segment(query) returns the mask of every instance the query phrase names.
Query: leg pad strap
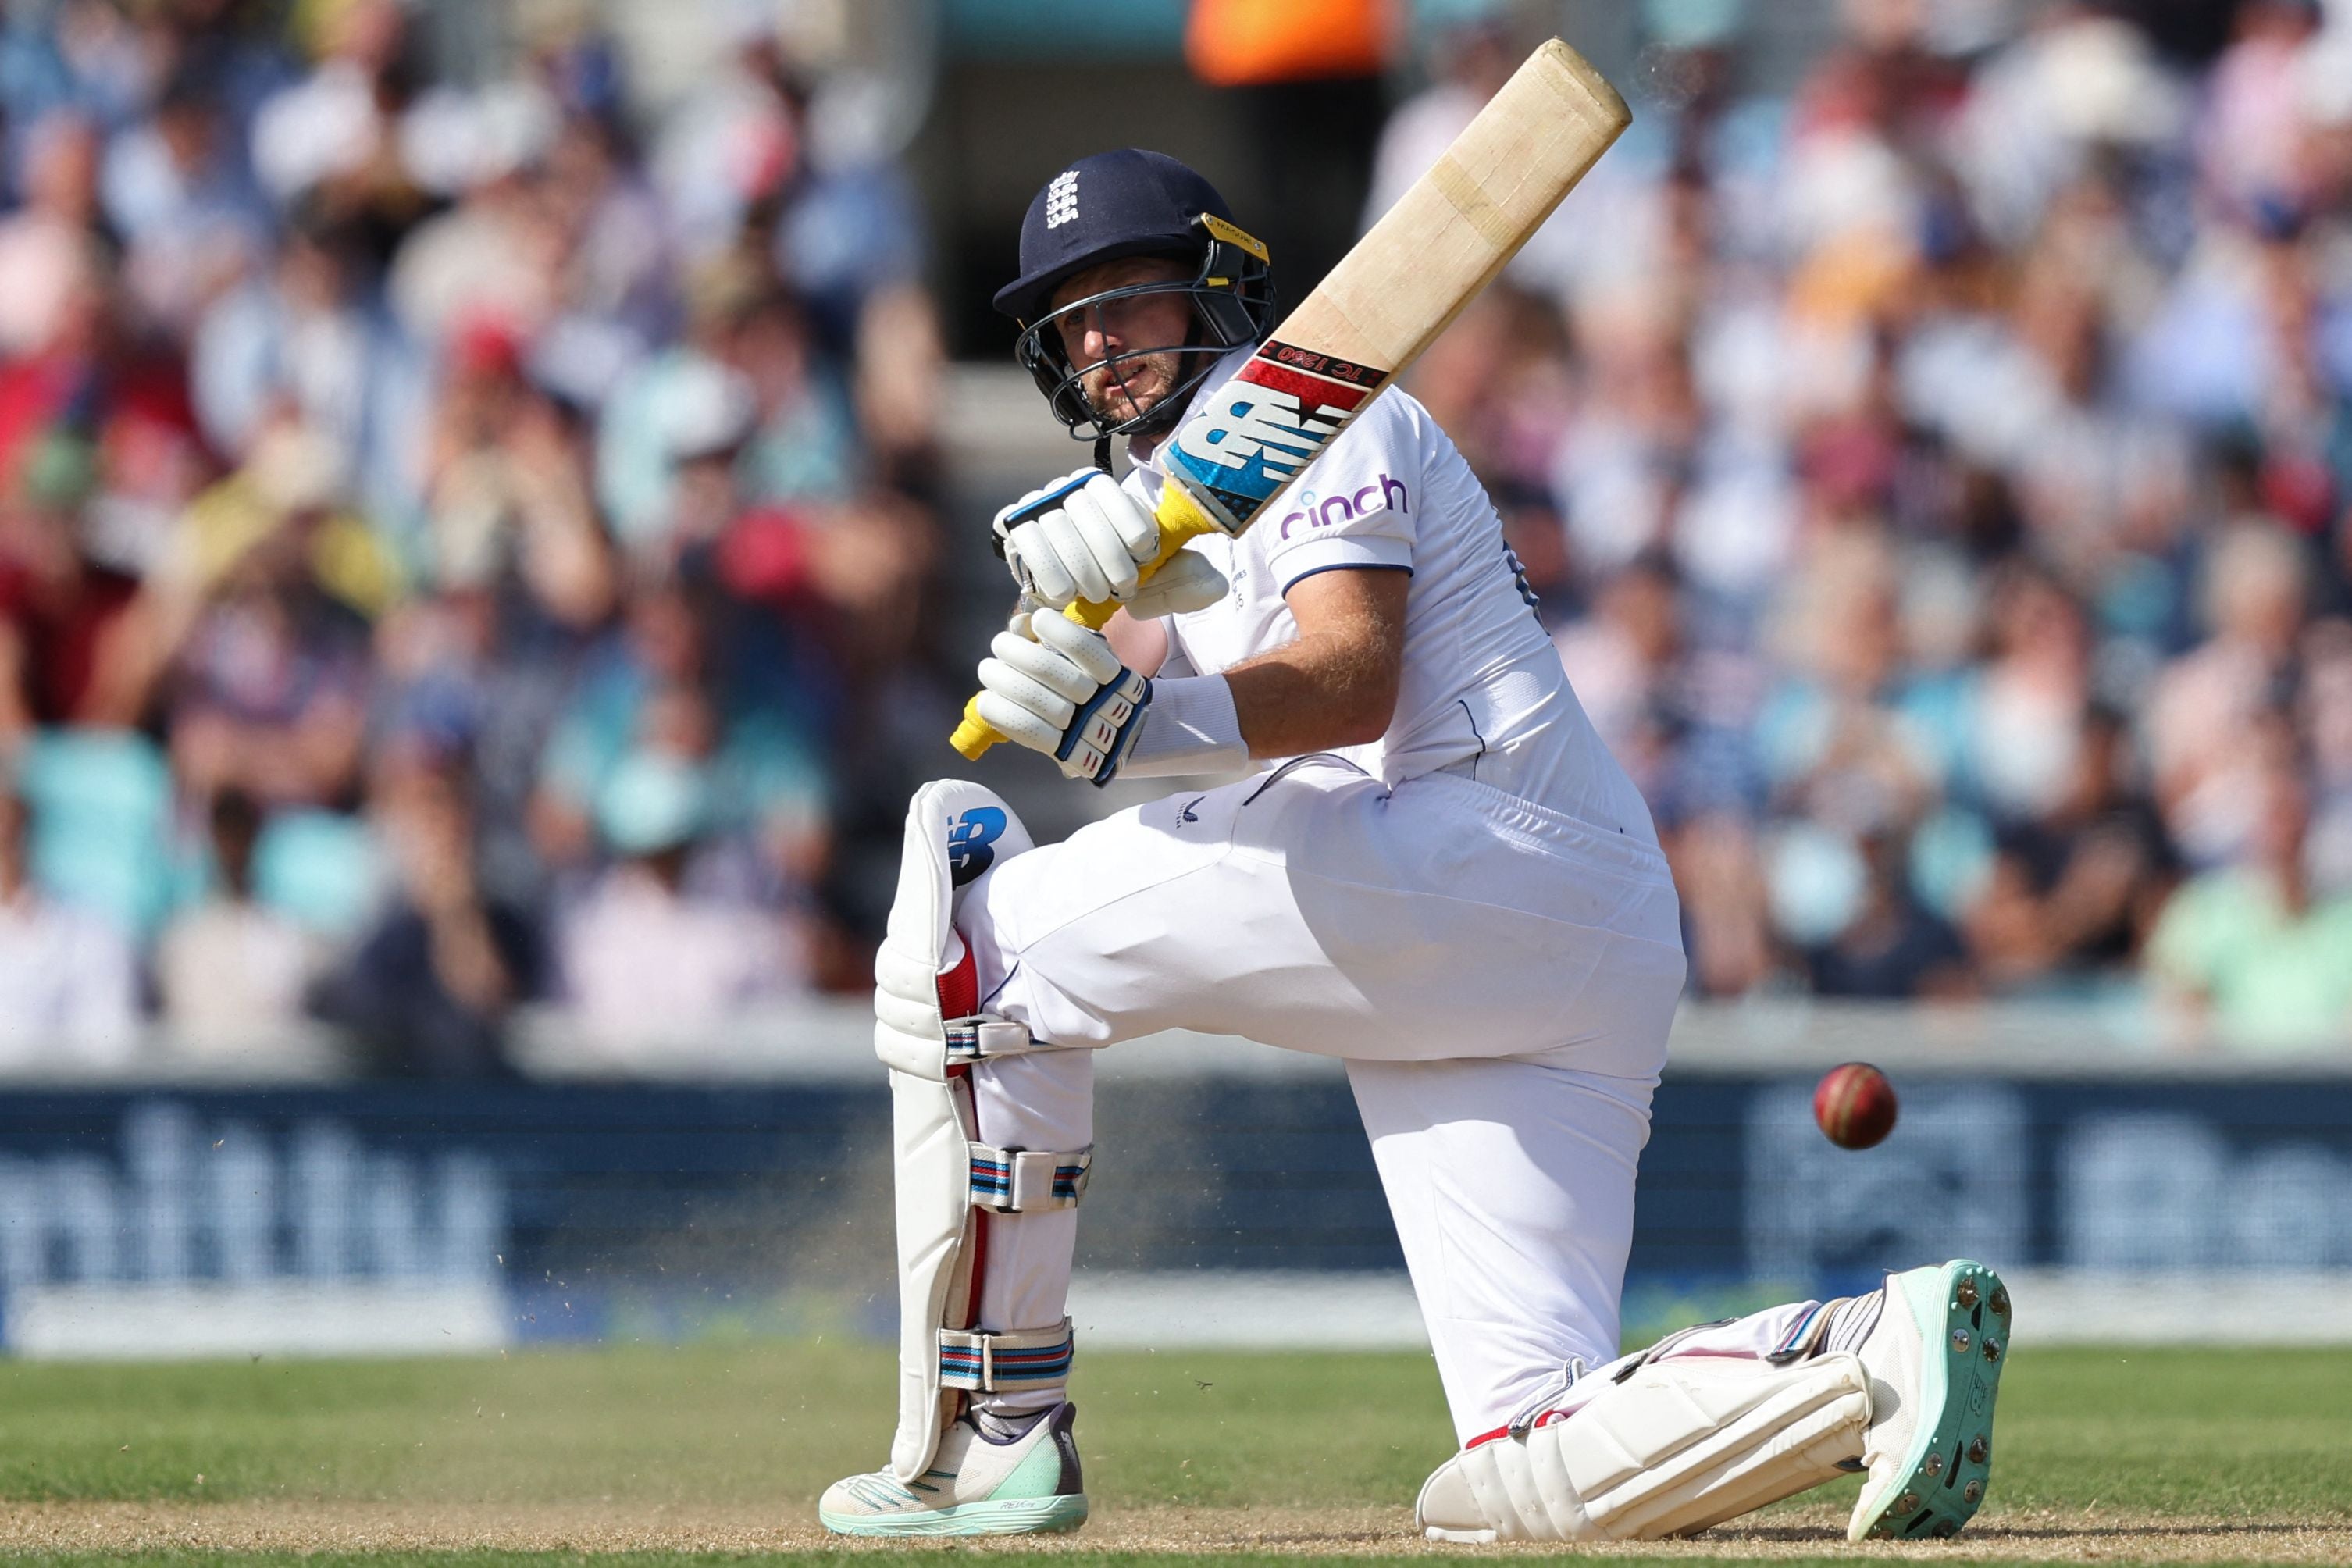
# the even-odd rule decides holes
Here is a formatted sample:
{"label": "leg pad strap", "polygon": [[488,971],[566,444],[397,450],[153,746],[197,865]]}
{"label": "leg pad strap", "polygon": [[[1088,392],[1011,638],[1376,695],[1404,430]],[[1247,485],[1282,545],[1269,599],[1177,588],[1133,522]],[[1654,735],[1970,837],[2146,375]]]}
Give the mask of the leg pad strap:
{"label": "leg pad strap", "polygon": [[1028,1054],[1035,1050],[1065,1048],[1036,1041],[1023,1025],[990,1015],[982,1014],[946,1021],[944,1060],[950,1065]]}
{"label": "leg pad strap", "polygon": [[1044,1330],[992,1331],[942,1330],[939,1335],[940,1387],[982,1393],[1017,1389],[1066,1378],[1072,1359],[1074,1338],[1071,1321],[1066,1317],[1058,1325]]}
{"label": "leg pad strap", "polygon": [[997,1214],[1022,1214],[1076,1207],[1079,1202],[1091,1176],[1092,1147],[1071,1153],[999,1148],[971,1142],[969,1152],[971,1204]]}

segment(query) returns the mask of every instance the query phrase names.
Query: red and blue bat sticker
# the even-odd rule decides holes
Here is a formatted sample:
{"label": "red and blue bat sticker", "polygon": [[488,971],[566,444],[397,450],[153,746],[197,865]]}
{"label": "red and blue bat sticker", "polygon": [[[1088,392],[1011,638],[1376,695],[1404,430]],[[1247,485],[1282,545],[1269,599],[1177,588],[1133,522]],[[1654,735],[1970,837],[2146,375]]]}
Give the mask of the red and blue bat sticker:
{"label": "red and blue bat sticker", "polygon": [[1313,460],[1380,386],[1386,373],[1270,340],[1226,383],[1216,389],[1178,433],[1162,459],[1208,507],[1218,525],[1229,533],[1239,533],[1279,490]]}

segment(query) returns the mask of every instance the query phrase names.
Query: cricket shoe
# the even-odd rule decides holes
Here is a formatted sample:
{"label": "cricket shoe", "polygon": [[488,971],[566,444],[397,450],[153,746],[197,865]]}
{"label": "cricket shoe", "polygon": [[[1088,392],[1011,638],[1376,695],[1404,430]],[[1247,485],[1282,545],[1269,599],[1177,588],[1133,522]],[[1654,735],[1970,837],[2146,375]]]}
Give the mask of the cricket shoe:
{"label": "cricket shoe", "polygon": [[902,1482],[888,1469],[849,1478],[831,1486],[819,1500],[820,1521],[836,1534],[887,1537],[940,1537],[1039,1533],[1075,1530],[1089,1513],[1072,1429],[1076,1406],[1065,1401],[1038,1415],[1006,1418],[972,1411],[958,1418],[941,1436],[930,1468],[911,1482]]}
{"label": "cricket shoe", "polygon": [[1877,1319],[1855,1350],[1869,1380],[1871,1418],[1865,1432],[1864,1459],[1868,1477],[1849,1523],[1848,1539],[1948,1537],[1958,1531],[1978,1511],[1988,1483],[1995,1394],[2011,1339],[2011,1302],[2008,1289],[1991,1269],[1969,1259],[1888,1275]]}

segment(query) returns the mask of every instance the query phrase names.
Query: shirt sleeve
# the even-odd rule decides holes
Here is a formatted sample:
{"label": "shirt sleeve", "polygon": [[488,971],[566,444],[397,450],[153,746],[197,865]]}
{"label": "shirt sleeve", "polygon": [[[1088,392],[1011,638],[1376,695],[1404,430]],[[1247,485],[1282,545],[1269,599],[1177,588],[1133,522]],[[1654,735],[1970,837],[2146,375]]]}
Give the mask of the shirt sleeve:
{"label": "shirt sleeve", "polygon": [[1201,673],[1194,666],[1172,616],[1162,618],[1161,623],[1167,640],[1167,651],[1153,679],[1158,679],[1192,677]]}
{"label": "shirt sleeve", "polygon": [[1318,572],[1338,569],[1412,569],[1419,512],[1423,498],[1421,415],[1410,399],[1393,395],[1381,397],[1351,422],[1255,529],[1269,532],[1266,557],[1280,592]]}

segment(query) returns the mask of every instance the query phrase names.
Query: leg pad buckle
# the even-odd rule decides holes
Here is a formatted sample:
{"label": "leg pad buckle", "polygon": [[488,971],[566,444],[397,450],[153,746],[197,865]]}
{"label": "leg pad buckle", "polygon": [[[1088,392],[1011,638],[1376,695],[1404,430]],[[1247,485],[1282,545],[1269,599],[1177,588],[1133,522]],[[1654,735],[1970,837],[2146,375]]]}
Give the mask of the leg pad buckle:
{"label": "leg pad buckle", "polygon": [[1072,1152],[996,1148],[974,1142],[970,1147],[970,1188],[972,1205],[998,1214],[1014,1215],[1076,1207],[1090,1178],[1093,1148]]}
{"label": "leg pad buckle", "polygon": [[942,1330],[938,1333],[941,1387],[983,1393],[1028,1387],[1066,1379],[1070,1366],[1074,1340],[1071,1321],[1066,1318],[1049,1329],[996,1331]]}

